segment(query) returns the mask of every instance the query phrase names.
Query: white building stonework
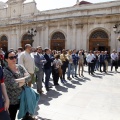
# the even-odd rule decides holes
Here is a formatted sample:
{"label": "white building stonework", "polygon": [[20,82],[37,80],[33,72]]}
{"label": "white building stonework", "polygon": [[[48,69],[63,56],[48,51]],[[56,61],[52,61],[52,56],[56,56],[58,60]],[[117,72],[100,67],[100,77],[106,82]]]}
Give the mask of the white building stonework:
{"label": "white building stonework", "polygon": [[[16,49],[21,46],[24,47],[25,43],[29,43],[33,45],[33,47],[42,46],[43,48],[45,47],[49,47],[52,49],[56,49],[60,50],[64,48],[67,49],[75,49],[75,47],[78,51],[79,49],[90,50],[107,50],[111,51],[112,49],[116,49],[120,48],[120,42],[116,39],[118,35],[114,33],[113,28],[114,24],[120,23],[120,2],[119,0],[111,2],[108,2],[93,4],[88,3],[84,1],[80,2],[75,5],[71,7],[64,8],[52,10],[42,11],[37,10],[36,5],[37,4],[33,1],[34,2],[25,3],[25,0],[8,0],[8,2],[6,3],[0,3],[0,47],[4,49],[4,50],[12,48]],[[37,31],[37,32],[36,36],[32,37],[28,36],[28,31],[32,28]]]}

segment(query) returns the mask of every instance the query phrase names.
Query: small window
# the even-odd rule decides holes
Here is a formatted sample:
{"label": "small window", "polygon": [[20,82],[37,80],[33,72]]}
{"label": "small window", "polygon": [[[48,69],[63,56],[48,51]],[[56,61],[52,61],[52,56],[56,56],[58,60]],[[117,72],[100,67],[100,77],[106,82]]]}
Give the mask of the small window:
{"label": "small window", "polygon": [[98,38],[102,38],[103,39],[108,38],[108,37],[107,33],[101,30],[93,32],[90,38],[93,39]]}
{"label": "small window", "polygon": [[60,40],[65,40],[65,37],[63,33],[59,32],[55,32],[52,36],[52,40],[55,40],[60,39],[58,40],[62,39]]}
{"label": "small window", "polygon": [[7,37],[4,35],[3,35],[0,40],[3,41],[8,41]]}

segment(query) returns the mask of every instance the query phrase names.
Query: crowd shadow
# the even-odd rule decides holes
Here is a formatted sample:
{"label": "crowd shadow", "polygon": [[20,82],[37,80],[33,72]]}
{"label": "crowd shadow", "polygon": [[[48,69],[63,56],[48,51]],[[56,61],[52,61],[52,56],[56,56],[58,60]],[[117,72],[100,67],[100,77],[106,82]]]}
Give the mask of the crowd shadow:
{"label": "crowd shadow", "polygon": [[61,86],[55,86],[55,88],[57,91],[68,92],[68,88]]}
{"label": "crowd shadow", "polygon": [[87,81],[81,78],[76,78],[74,79],[80,82],[85,82]]}
{"label": "crowd shadow", "polygon": [[38,120],[53,120],[51,119],[43,118],[38,116]]}
{"label": "crowd shadow", "polygon": [[91,79],[87,77],[83,77],[84,80],[88,80],[91,81]]}
{"label": "crowd shadow", "polygon": [[67,83],[63,85],[67,87],[67,88],[71,88],[75,89],[76,87],[76,86],[71,84],[67,82]]}
{"label": "crowd shadow", "polygon": [[[72,80],[71,83],[74,84],[79,85],[83,85],[78,81]],[[81,79],[80,78],[80,80],[81,80]]]}

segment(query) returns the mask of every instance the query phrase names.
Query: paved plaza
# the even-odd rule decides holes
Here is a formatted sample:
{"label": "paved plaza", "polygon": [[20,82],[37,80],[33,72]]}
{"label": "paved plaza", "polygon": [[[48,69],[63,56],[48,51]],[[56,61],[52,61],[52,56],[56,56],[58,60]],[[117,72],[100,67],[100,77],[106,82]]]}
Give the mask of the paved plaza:
{"label": "paved plaza", "polygon": [[[85,67],[84,78],[73,79],[72,81],[68,81],[68,79],[66,85],[62,85],[59,81],[60,85],[60,86],[55,87],[54,85],[53,88],[52,87],[48,93],[44,90],[45,91],[40,100],[36,115],[38,115],[39,119],[42,120],[120,120],[120,68],[119,68],[117,73],[113,71],[114,72],[108,72],[108,74],[97,72],[99,71],[96,72],[94,77],[87,74],[87,67]],[[110,66],[109,69],[110,71]],[[51,83],[52,85],[52,80]]]}

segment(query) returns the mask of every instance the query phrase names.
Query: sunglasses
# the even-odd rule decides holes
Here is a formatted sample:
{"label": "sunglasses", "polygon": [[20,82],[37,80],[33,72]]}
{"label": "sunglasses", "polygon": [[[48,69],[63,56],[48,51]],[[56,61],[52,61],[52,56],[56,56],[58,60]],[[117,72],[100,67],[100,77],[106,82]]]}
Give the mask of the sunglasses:
{"label": "sunglasses", "polygon": [[18,57],[16,56],[12,56],[8,57],[10,60],[16,59]]}

